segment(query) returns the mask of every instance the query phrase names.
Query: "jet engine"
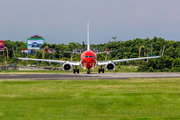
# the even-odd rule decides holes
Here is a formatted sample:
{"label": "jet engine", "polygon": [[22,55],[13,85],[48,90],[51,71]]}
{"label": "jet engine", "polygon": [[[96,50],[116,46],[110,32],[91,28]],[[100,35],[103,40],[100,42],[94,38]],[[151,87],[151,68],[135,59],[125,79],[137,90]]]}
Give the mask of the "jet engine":
{"label": "jet engine", "polygon": [[110,63],[107,63],[105,67],[107,71],[111,71],[115,70],[115,64],[112,62],[108,62]]}
{"label": "jet engine", "polygon": [[65,65],[64,63],[62,67],[63,71],[71,71],[72,69],[72,65],[68,63],[65,63]]}

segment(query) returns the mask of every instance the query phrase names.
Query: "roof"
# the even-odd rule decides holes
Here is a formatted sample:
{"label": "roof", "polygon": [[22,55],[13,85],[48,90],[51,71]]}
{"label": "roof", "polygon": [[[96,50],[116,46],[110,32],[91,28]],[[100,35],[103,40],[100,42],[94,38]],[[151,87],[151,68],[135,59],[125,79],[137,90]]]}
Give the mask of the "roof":
{"label": "roof", "polygon": [[29,38],[44,38],[38,35],[35,35]]}

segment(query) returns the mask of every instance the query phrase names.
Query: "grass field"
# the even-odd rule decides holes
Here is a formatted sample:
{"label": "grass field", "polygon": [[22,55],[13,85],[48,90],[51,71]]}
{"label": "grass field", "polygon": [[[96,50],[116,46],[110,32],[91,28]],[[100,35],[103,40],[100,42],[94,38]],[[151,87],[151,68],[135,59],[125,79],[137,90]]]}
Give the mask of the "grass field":
{"label": "grass field", "polygon": [[73,80],[33,81],[28,80],[20,81],[15,81],[11,80],[7,81],[0,81],[0,120],[44,120],[48,119],[57,120],[71,120],[75,119],[88,120],[101,120],[134,119],[138,120],[139,119],[180,119],[180,78],[166,78],[162,79],[136,79],[114,80]]}
{"label": "grass field", "polygon": [[[34,74],[49,73],[73,73],[73,71],[69,71],[55,70],[31,70],[27,71],[29,70],[24,71],[22,70],[23,71],[9,70],[0,70],[0,74],[32,74],[36,73]],[[137,72],[137,67],[133,66],[121,66],[121,68],[117,68],[119,67],[117,65],[115,71],[107,71],[105,70],[106,73],[119,72]],[[91,72],[94,73],[98,73],[98,71],[99,67],[94,68],[96,69],[91,69]],[[87,69],[84,70],[83,68],[79,67],[80,71],[80,73],[87,73]]]}

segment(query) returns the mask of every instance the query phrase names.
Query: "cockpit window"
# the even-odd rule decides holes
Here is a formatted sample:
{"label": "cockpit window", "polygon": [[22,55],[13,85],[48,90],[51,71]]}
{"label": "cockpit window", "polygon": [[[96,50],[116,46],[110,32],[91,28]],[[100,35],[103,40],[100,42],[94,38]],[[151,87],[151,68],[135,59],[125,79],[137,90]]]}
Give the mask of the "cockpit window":
{"label": "cockpit window", "polygon": [[89,57],[94,58],[94,56],[85,56],[82,58],[88,58]]}

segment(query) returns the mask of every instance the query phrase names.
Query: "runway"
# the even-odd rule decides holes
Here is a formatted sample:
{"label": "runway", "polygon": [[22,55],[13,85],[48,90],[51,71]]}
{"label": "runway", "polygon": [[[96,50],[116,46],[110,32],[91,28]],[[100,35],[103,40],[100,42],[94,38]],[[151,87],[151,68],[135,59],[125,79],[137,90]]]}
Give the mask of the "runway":
{"label": "runway", "polygon": [[102,74],[95,73],[91,74],[0,74],[0,80],[17,79],[23,79],[40,80],[80,80],[84,79],[85,80],[104,79],[121,79],[138,78],[180,78],[180,73],[106,73]]}

